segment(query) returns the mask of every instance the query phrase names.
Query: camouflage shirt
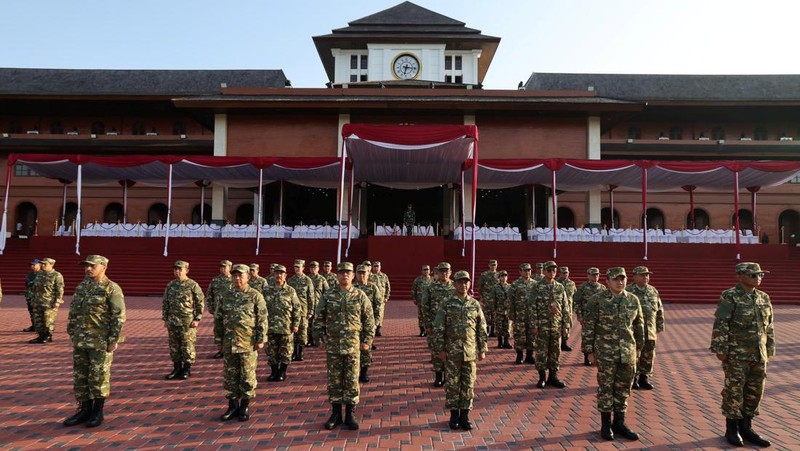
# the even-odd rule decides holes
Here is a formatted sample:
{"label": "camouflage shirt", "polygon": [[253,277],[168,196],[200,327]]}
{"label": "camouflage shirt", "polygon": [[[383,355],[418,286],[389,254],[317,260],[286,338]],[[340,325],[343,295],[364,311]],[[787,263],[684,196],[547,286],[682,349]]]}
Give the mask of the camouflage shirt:
{"label": "camouflage shirt", "polygon": [[375,280],[370,279],[369,281],[374,283],[383,293],[383,301],[388,302],[390,295],[391,289],[389,279],[385,273],[380,272],[378,273],[373,273]]}
{"label": "camouflage shirt", "polygon": [[511,304],[512,285],[508,283],[499,283],[492,288],[488,295],[491,300],[494,304],[494,308],[496,312],[503,312],[507,314],[510,312]]}
{"label": "camouflage shirt", "polygon": [[294,289],[285,282],[282,287],[274,286],[268,287],[265,292],[265,300],[269,319],[268,332],[272,334],[281,334],[288,335],[293,333],[294,329],[299,326],[301,308],[299,300]]}
{"label": "camouflage shirt", "polygon": [[435,318],[443,301],[450,296],[455,294],[455,290],[452,281],[448,280],[446,283],[439,281],[433,281],[427,285],[427,289],[423,291],[422,298],[422,310],[425,326],[432,329]]}
{"label": "camouflage shirt", "polygon": [[414,210],[409,210],[407,209],[404,213],[403,221],[405,226],[412,226],[415,224],[416,220],[416,216]]}
{"label": "camouflage shirt", "polygon": [[43,270],[38,272],[34,285],[34,304],[48,308],[54,308],[63,303],[64,285],[63,276],[59,272],[54,270],[50,271]]}
{"label": "camouflage shirt", "polygon": [[610,290],[600,292],[588,299],[582,332],[583,338],[583,353],[594,353],[597,359],[601,361],[611,361],[626,364],[636,365],[638,358],[638,351],[644,346],[644,322],[642,310],[638,298],[634,295],[624,290],[618,295],[614,296]]}
{"label": "camouflage shirt", "polygon": [[657,338],[657,333],[664,331],[664,311],[662,302],[658,290],[650,284],[640,288],[637,284],[631,284],[625,289],[638,297],[644,314],[645,322],[645,339],[655,341]]}
{"label": "camouflage shirt", "polygon": [[371,303],[373,307],[377,304],[383,303],[382,294],[376,285],[369,282],[366,284],[361,284],[357,282],[354,282],[354,286],[359,289],[363,291],[367,296]]}
{"label": "camouflage shirt", "polygon": [[323,294],[326,291],[330,288],[330,284],[327,281],[325,277],[320,274],[310,275],[308,276],[312,281],[314,288],[315,293],[316,301],[313,307],[315,307],[309,311],[315,312],[316,304]]}
{"label": "camouflage shirt", "polygon": [[[541,330],[551,330],[565,332],[569,332],[567,296],[564,286],[555,280],[551,283],[543,282],[537,283],[530,292],[528,306],[528,318],[534,328]],[[555,313],[551,312],[556,309]]]}
{"label": "camouflage shirt", "polygon": [[567,305],[569,311],[564,314],[571,317],[574,310],[573,302],[574,298],[577,288],[575,282],[570,279],[560,278],[556,280],[564,286],[568,302]]}
{"label": "camouflage shirt", "polygon": [[26,276],[25,293],[24,295],[25,299],[29,301],[33,299],[33,295],[34,291],[35,281],[39,271],[29,271]]}
{"label": "camouflage shirt", "polygon": [[219,300],[223,294],[225,292],[232,289],[232,281],[230,276],[220,274],[212,279],[207,290],[205,299],[209,312],[213,315]]}
{"label": "camouflage shirt", "polygon": [[121,334],[126,318],[126,311],[123,292],[117,284],[107,278],[98,282],[86,277],[76,288],[70,306],[67,328],[67,332],[71,339],[73,346],[77,349],[106,350],[109,346],[113,346],[123,341]]}
{"label": "camouflage shirt", "polygon": [[495,286],[499,283],[499,279],[498,272],[496,271],[487,270],[482,273],[479,278],[477,282],[477,288],[481,298],[481,301],[486,302],[486,299]]}
{"label": "camouflage shirt", "polygon": [[266,278],[260,276],[251,277],[248,281],[248,284],[250,287],[263,294],[268,285],[268,282]]}
{"label": "camouflage shirt", "polygon": [[478,354],[487,352],[488,348],[487,342],[488,338],[486,321],[482,310],[477,300],[467,295],[463,299],[454,294],[445,299],[442,303],[434,321],[432,342],[434,352],[446,352],[448,360],[457,361],[476,361]]}
{"label": "camouflage shirt", "polygon": [[199,285],[193,280],[188,278],[182,281],[175,279],[168,283],[164,293],[162,307],[162,320],[173,326],[185,326],[194,321],[200,321],[204,308],[204,295]]}
{"label": "camouflage shirt", "polygon": [[223,293],[216,308],[214,329],[215,333],[215,343],[222,346],[224,353],[245,353],[254,351],[257,345],[266,342],[266,336],[268,321],[268,315],[263,295],[249,286],[243,290],[231,289]]}
{"label": "camouflage shirt", "polygon": [[317,339],[326,343],[328,353],[339,355],[343,355],[359,353],[361,344],[371,344],[374,337],[375,327],[374,316],[371,303],[365,293],[359,289],[352,287],[348,290],[343,290],[339,285],[324,294],[317,307],[313,324],[313,336]]}
{"label": "camouflage shirt", "polygon": [[588,299],[595,295],[596,293],[607,290],[607,286],[597,282],[586,281],[577,289],[573,298],[573,309],[579,320],[583,320],[588,302]]}
{"label": "camouflage shirt", "polygon": [[420,305],[421,300],[423,292],[426,288],[432,281],[432,277],[420,275],[413,281],[412,286],[412,292],[411,290],[412,299],[415,305]]}
{"label": "camouflage shirt", "polygon": [[532,279],[526,279],[520,278],[511,283],[509,318],[516,323],[523,323],[531,321],[528,317],[529,311],[529,295],[537,283]]}
{"label": "camouflage shirt", "polygon": [[302,315],[307,316],[310,312],[313,313],[317,304],[316,294],[313,282],[308,276],[304,274],[300,275],[294,274],[287,282],[290,286],[295,289],[298,298],[300,302]]}
{"label": "camouflage shirt", "polygon": [[717,354],[724,354],[733,359],[760,362],[767,362],[768,358],[775,355],[776,347],[774,334],[773,311],[769,296],[763,291],[756,289],[751,293],[747,293],[739,283],[734,287],[723,291],[715,314],[710,350]]}
{"label": "camouflage shirt", "polygon": [[336,273],[332,272],[326,274],[322,274],[328,283],[329,288],[337,287],[339,285],[338,280]]}

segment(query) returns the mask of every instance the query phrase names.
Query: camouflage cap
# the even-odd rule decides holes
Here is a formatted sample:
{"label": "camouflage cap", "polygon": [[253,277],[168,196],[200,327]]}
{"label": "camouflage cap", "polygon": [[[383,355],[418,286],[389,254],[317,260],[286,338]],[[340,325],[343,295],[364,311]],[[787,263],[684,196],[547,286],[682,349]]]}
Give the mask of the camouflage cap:
{"label": "camouflage cap", "polygon": [[637,275],[646,274],[652,274],[646,266],[636,266],[632,271],[633,274],[639,274]]}
{"label": "camouflage cap", "polygon": [[[548,261],[542,264],[544,269],[554,268],[558,268],[558,266],[556,262],[554,261]],[[537,267],[538,269],[538,264]]]}
{"label": "camouflage cap", "polygon": [[522,270],[531,270],[531,266],[530,263],[523,263],[519,265],[519,269]]}
{"label": "camouflage cap", "polygon": [[498,272],[498,276],[501,277],[508,276],[508,272],[506,270],[502,270]]}
{"label": "camouflage cap", "polygon": [[323,266],[332,266],[332,262],[330,261],[324,261],[323,264]]}
{"label": "camouflage cap", "polygon": [[737,274],[745,274],[749,275],[770,273],[770,271],[766,271],[761,269],[760,264],[752,262],[743,262],[736,265],[735,269]]}
{"label": "camouflage cap", "polygon": [[188,269],[189,267],[189,263],[185,261],[179,260],[178,260],[174,262],[173,267],[174,268]]}
{"label": "camouflage cap", "polygon": [[595,267],[591,267],[587,269],[586,273],[589,275],[599,275],[600,273],[600,272],[599,268]]}
{"label": "camouflage cap", "polygon": [[536,265],[535,265],[537,269],[543,269],[544,267],[544,263],[536,263]]}
{"label": "camouflage cap", "polygon": [[294,261],[294,265],[295,267],[300,266],[304,266],[305,264],[305,260],[301,259],[297,259],[295,260]]}
{"label": "camouflage cap", "polygon": [[271,263],[270,265],[270,269],[271,271],[275,271],[278,266],[283,266],[276,263]]}
{"label": "camouflage cap", "polygon": [[105,257],[98,255],[89,255],[83,260],[78,263],[84,265],[100,265],[107,266],[109,260]]}
{"label": "camouflage cap", "polygon": [[232,266],[231,272],[234,273],[249,274],[249,268],[247,265],[243,264],[236,264]]}
{"label": "camouflage cap", "polygon": [[437,265],[436,269],[440,271],[445,270],[450,270],[451,268],[451,267],[450,263],[446,262],[441,262]]}
{"label": "camouflage cap", "polygon": [[368,267],[367,266],[362,264],[357,266],[357,272],[366,272],[368,271]]}
{"label": "camouflage cap", "polygon": [[430,270],[430,265],[426,264],[425,264],[421,266],[421,270]]}
{"label": "camouflage cap", "polygon": [[286,267],[283,265],[278,264],[274,264],[271,266],[271,270],[275,272],[286,272]]}
{"label": "camouflage cap", "polygon": [[342,262],[337,265],[337,272],[344,272],[348,271],[352,272],[353,271],[353,267],[352,263],[348,262]]}
{"label": "camouflage cap", "polygon": [[491,265],[497,265],[498,263],[498,261],[494,259],[490,260],[489,260],[488,264]]}
{"label": "camouflage cap", "polygon": [[40,265],[41,263],[41,261],[39,259],[35,258],[30,262],[30,265]]}
{"label": "camouflage cap", "polygon": [[623,276],[627,277],[625,269],[622,267],[612,267],[607,270],[606,277],[607,279],[612,280],[617,278],[621,276]]}
{"label": "camouflage cap", "polygon": [[454,276],[453,281],[458,281],[464,279],[471,280],[470,276],[468,272],[461,270],[463,271],[458,271]]}
{"label": "camouflage cap", "polygon": [[568,267],[566,266],[563,266],[559,267],[559,272],[564,273],[568,273],[570,272]]}
{"label": "camouflage cap", "polygon": [[318,267],[319,265],[320,264],[316,261],[312,261],[309,263],[309,267]]}
{"label": "camouflage cap", "polygon": [[373,261],[373,266],[381,266],[381,262],[379,261]]}
{"label": "camouflage cap", "polygon": [[372,266],[372,262],[368,260],[364,260],[361,265]]}
{"label": "camouflage cap", "polygon": [[251,263],[249,266],[250,269],[253,270],[258,270],[260,269],[260,265],[257,263]]}
{"label": "camouflage cap", "polygon": [[51,258],[44,258],[40,260],[42,262],[40,263],[49,264],[55,264],[56,262],[57,261]]}
{"label": "camouflage cap", "polygon": [[230,267],[232,266],[232,262],[229,260],[221,260],[219,266],[221,267],[225,266],[226,267]]}

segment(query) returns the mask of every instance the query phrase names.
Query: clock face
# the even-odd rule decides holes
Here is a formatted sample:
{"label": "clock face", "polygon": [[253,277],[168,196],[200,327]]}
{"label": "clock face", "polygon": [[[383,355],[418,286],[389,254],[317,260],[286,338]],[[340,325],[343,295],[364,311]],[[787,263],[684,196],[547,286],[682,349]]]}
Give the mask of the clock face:
{"label": "clock face", "polygon": [[397,78],[407,80],[417,78],[420,72],[420,64],[417,58],[410,54],[402,54],[395,58],[392,67],[393,73]]}

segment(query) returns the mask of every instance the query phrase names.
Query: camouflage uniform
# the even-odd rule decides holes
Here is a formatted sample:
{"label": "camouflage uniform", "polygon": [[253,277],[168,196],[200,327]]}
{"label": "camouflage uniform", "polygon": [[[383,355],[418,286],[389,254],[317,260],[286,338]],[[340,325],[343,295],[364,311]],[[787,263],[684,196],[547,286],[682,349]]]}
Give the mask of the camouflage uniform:
{"label": "camouflage uniform", "polygon": [[425,333],[425,324],[422,309],[422,293],[426,290],[428,285],[431,283],[432,279],[430,275],[426,276],[420,275],[412,282],[412,300],[417,308],[418,318],[418,323],[421,333]]}
{"label": "camouflage uniform", "polygon": [[335,272],[330,272],[325,274],[321,274],[326,280],[328,284],[328,287],[331,288],[338,286],[338,281],[337,276]]}
{"label": "camouflage uniform", "polygon": [[184,280],[173,280],[168,283],[164,293],[162,307],[162,320],[167,326],[170,358],[175,363],[194,364],[196,356],[195,347],[197,328],[191,326],[192,322],[201,320],[204,304],[204,295],[199,285],[193,280],[188,278]]}
{"label": "camouflage uniform", "polygon": [[428,332],[427,339],[428,345],[431,350],[432,358],[433,372],[442,372],[445,370],[444,363],[440,358],[438,353],[434,350],[433,335],[432,333],[435,319],[444,300],[455,294],[454,288],[451,281],[447,279],[447,282],[433,281],[427,286],[427,290],[423,291],[422,302],[421,300],[425,326]]}
{"label": "camouflage uniform", "polygon": [[638,297],[644,314],[645,326],[645,340],[643,348],[641,350],[637,364],[637,371],[639,375],[650,376],[652,372],[654,363],[657,334],[664,331],[664,312],[663,305],[658,290],[653,286],[648,284],[641,288],[635,284],[631,284],[625,289]]}
{"label": "camouflage uniform", "polygon": [[[353,286],[359,289],[365,293],[372,306],[383,303],[382,298],[382,294],[378,287],[375,284],[368,282],[364,285],[354,281]],[[370,366],[372,362],[372,354],[371,349],[365,350],[362,349],[360,353],[360,366],[361,368]],[[374,321],[376,325],[378,320],[376,311],[373,308],[373,315],[375,315]]]}
{"label": "camouflage uniform", "polygon": [[267,279],[259,275],[257,276],[253,276],[248,280],[248,284],[250,287],[263,294],[269,284]]}
{"label": "camouflage uniform", "polygon": [[513,325],[514,347],[517,352],[526,351],[534,351],[534,342],[532,318],[528,317],[529,309],[529,295],[537,284],[532,278],[527,280],[518,277],[511,285],[509,317]]}
{"label": "camouflage uniform", "polygon": [[223,387],[227,392],[226,397],[230,400],[254,398],[257,384],[256,374],[257,366],[257,345],[265,343],[267,337],[268,315],[263,295],[249,286],[242,290],[232,288],[222,294],[217,305],[214,319],[215,343],[223,349],[224,377]]}
{"label": "camouflage uniform", "polygon": [[566,290],[562,284],[554,280],[550,284],[543,280],[530,291],[528,304],[529,310],[528,317],[532,326],[538,333],[535,339],[536,363],[537,370],[541,372],[545,370],[555,371],[559,370],[559,362],[561,350],[561,337],[570,332],[566,314],[568,311]]}
{"label": "camouflage uniform", "polygon": [[565,323],[567,323],[567,331],[570,332],[573,324],[572,317],[574,310],[574,296],[577,290],[575,282],[566,277],[562,277],[555,280],[564,286],[566,298],[565,310],[561,313],[564,317]]}
{"label": "camouflage uniform", "polygon": [[[598,282],[586,281],[577,289],[573,299],[573,308],[579,321],[583,324],[586,313],[586,309],[588,306],[588,299],[600,292],[609,290],[606,286]],[[584,342],[585,334],[581,333],[581,350],[586,347]],[[584,354],[584,365],[589,366],[588,354]],[[599,274],[599,271],[594,274]]]}
{"label": "camouflage uniform", "polygon": [[33,293],[34,317],[34,324],[38,333],[40,338],[46,338],[51,339],[59,306],[63,303],[64,285],[63,276],[57,271],[53,270],[47,271],[43,270],[38,272],[34,285]]}
{"label": "camouflage uniform", "polygon": [[377,286],[378,290],[382,292],[382,296],[379,300],[378,304],[373,305],[373,309],[375,313],[376,328],[381,328],[384,317],[384,308],[389,299],[391,290],[390,283],[387,275],[381,272],[373,273],[375,277],[374,282],[371,277],[369,281],[373,283]]}
{"label": "camouflage uniform", "polygon": [[272,286],[268,287],[264,294],[269,319],[267,343],[265,351],[267,356],[267,361],[270,366],[289,363],[293,344],[293,330],[299,326],[301,309],[300,302],[294,289],[285,282],[282,287]]}
{"label": "camouflage uniform", "polygon": [[492,298],[490,295],[495,286],[499,285],[498,271],[488,270],[481,274],[477,282],[477,288],[482,304],[485,316],[490,329],[490,336],[494,336],[495,318],[495,311],[496,309]]}
{"label": "camouflage uniform", "polygon": [[213,316],[218,302],[224,293],[232,289],[232,284],[231,277],[220,274],[212,279],[206,292],[205,301],[209,313]]}
{"label": "camouflage uniform", "polygon": [[297,333],[295,335],[295,342],[299,345],[304,346],[308,341],[308,322],[310,315],[314,312],[313,308],[317,303],[316,294],[313,282],[307,275],[303,274],[299,275],[295,274],[286,282],[295,290],[300,303],[300,320]]}
{"label": "camouflage uniform", "polygon": [[499,283],[493,287],[492,291],[489,292],[488,297],[491,301],[494,307],[495,319],[495,327],[497,337],[506,343],[510,337],[510,332],[511,322],[510,317],[512,290],[512,284],[507,283]]}
{"label": "camouflage uniform", "polygon": [[406,235],[410,237],[413,233],[413,228],[416,222],[416,216],[414,210],[409,207],[404,213],[403,222],[406,228]]}
{"label": "camouflage uniform", "polygon": [[[31,270],[26,274],[25,290],[24,295],[31,322],[32,330],[36,330],[35,325],[34,291],[34,287],[36,278],[38,274],[39,270]],[[31,265],[38,264],[40,263],[33,263],[39,260],[34,260]]]}

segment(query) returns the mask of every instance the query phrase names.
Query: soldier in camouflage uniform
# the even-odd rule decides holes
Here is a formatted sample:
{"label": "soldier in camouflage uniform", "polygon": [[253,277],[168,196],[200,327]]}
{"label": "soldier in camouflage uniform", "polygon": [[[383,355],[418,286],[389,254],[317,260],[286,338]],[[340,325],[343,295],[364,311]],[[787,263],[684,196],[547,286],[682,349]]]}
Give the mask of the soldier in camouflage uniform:
{"label": "soldier in camouflage uniform", "polygon": [[[381,299],[383,295],[380,289],[373,283],[369,282],[369,270],[367,266],[363,265],[358,265],[357,272],[354,283],[355,287],[363,291],[367,296],[372,306],[382,303]],[[368,369],[372,362],[372,349],[361,350],[360,355],[360,363],[359,382],[369,382]],[[373,308],[373,314],[377,316],[376,312]],[[377,325],[377,317],[375,321]]]}
{"label": "soldier in camouflage uniform", "polygon": [[408,204],[407,209],[404,213],[403,221],[406,231],[406,236],[412,236],[414,226],[416,222],[416,215],[413,209],[412,204]]}
{"label": "soldier in camouflage uniform", "polygon": [[[635,375],[638,352],[644,344],[644,317],[638,298],[625,290],[627,279],[625,269],[620,267],[612,267],[607,270],[606,277],[608,290],[600,291],[586,301],[583,317],[583,352],[589,354],[590,362],[598,367],[597,380],[598,384],[597,399],[598,409],[601,413],[601,438],[611,441],[616,433],[630,440],[638,440],[638,435],[625,425],[625,413],[633,379]],[[611,417],[614,412],[613,424]]]}
{"label": "soldier in camouflage uniform", "polygon": [[168,283],[164,293],[162,307],[162,320],[167,328],[170,358],[173,362],[173,371],[164,377],[168,380],[178,379],[187,380],[191,374],[191,367],[194,363],[196,358],[195,347],[197,328],[201,319],[204,308],[204,295],[198,283],[188,277],[189,263],[178,259],[173,266],[173,273],[176,278]]}
{"label": "soldier in camouflage uniform", "polygon": [[450,280],[451,268],[450,264],[446,262],[442,262],[436,267],[439,274],[439,280],[435,280],[431,282],[423,293],[421,302],[426,331],[428,347],[431,351],[431,360],[435,376],[434,387],[442,387],[444,384],[444,374],[445,368],[444,363],[439,354],[434,348],[433,337],[433,327],[436,316],[443,301],[455,293],[453,285]]}
{"label": "soldier in camouflage uniform", "polygon": [[[534,346],[533,325],[529,316],[529,295],[536,283],[531,276],[531,265],[528,263],[524,263],[519,266],[520,277],[512,283],[510,295],[510,300],[509,317],[512,322],[514,339],[515,343],[516,357],[515,364],[521,364],[524,362],[528,364],[535,364],[535,360],[533,354]],[[523,361],[523,350],[526,354]]]}
{"label": "soldier in camouflage uniform", "polygon": [[539,282],[544,279],[544,263],[536,263],[535,267],[537,272],[533,275],[533,279],[535,282]]}
{"label": "soldier in camouflage uniform", "polygon": [[335,272],[332,271],[332,261],[323,261],[323,267],[322,274],[325,278],[328,284],[329,288],[334,287],[338,285],[338,280]]}
{"label": "soldier in camouflage uniform", "polygon": [[[232,285],[230,273],[232,262],[228,260],[221,260],[219,267],[219,274],[212,279],[206,292],[205,300],[208,311],[213,318],[215,313],[216,307],[222,295],[226,292],[232,289]],[[223,358],[223,353],[220,346],[217,353],[212,356],[214,358]]]}
{"label": "soldier in camouflage uniform", "polygon": [[299,259],[294,260],[294,270],[295,274],[288,280],[288,284],[295,290],[301,305],[301,311],[298,331],[294,336],[294,349],[292,357],[292,361],[304,361],[303,350],[305,345],[308,341],[308,334],[309,322],[313,317],[317,300],[313,282],[304,272],[305,260]]}
{"label": "soldier in camouflage uniform", "polygon": [[[536,360],[536,366],[539,376],[537,387],[544,388],[548,385],[558,388],[565,388],[565,384],[558,379],[559,362],[561,350],[561,339],[569,333],[568,325],[564,313],[568,311],[566,291],[563,285],[555,280],[556,273],[558,266],[554,261],[549,261],[544,264],[544,279],[535,285],[529,295],[529,309],[528,317],[533,329],[533,334],[535,338]],[[546,370],[550,371],[546,378]]]}
{"label": "soldier in camouflage uniform", "polygon": [[651,390],[654,388],[650,381],[654,363],[657,334],[664,331],[664,308],[658,290],[649,283],[651,273],[646,266],[638,266],[633,269],[634,283],[628,285],[627,290],[638,297],[644,314],[645,322],[645,342],[638,359],[637,366],[638,373],[631,388]]}
{"label": "soldier in camouflage uniform", "polygon": [[495,337],[495,308],[492,300],[490,294],[494,288],[498,283],[498,275],[497,271],[498,261],[493,259],[488,262],[489,269],[481,274],[476,285],[487,321],[489,329],[489,337]]}
{"label": "soldier in camouflage uniform", "polygon": [[[566,317],[564,319],[567,324],[567,330],[571,331],[572,327],[572,317],[574,309],[573,306],[573,298],[577,288],[575,282],[569,278],[569,269],[567,266],[559,267],[559,278],[556,280],[564,286],[567,298],[567,304],[565,312],[561,313]],[[569,333],[561,339],[561,351],[572,351],[572,348],[568,345]]]}
{"label": "soldier in camouflage uniform", "polygon": [[227,392],[226,397],[229,401],[227,410],[220,418],[224,422],[236,416],[241,421],[247,421],[250,417],[250,401],[256,394],[257,380],[256,376],[258,351],[263,348],[267,338],[268,314],[263,295],[248,285],[249,269],[247,265],[237,264],[231,268],[232,282],[232,289],[225,292],[220,299],[214,315],[215,340],[223,349],[224,376],[223,387]]}
{"label": "soldier in camouflage uniform", "polygon": [[[331,286],[323,275],[319,271],[319,264],[316,260],[309,263],[309,277],[313,282],[316,299],[318,301],[326,290],[328,290]],[[307,346],[315,346],[316,344],[314,341],[313,334],[309,333]],[[315,303],[314,309],[309,311],[313,312],[316,307]]]}
{"label": "soldier in camouflage uniform", "polygon": [[33,259],[30,263],[30,270],[26,276],[25,290],[24,295],[31,322],[31,326],[23,330],[23,332],[32,332],[36,331],[35,322],[35,316],[33,302],[33,290],[36,278],[41,268],[41,262],[37,259]]}
{"label": "soldier in camouflage uniform", "polygon": [[265,278],[259,275],[260,265],[257,263],[251,263],[249,266],[249,271],[250,277],[248,281],[248,285],[252,288],[259,292],[263,294],[265,290],[268,285],[268,280]]}
{"label": "soldier in camouflage uniform", "polygon": [[29,343],[45,343],[52,342],[52,335],[59,306],[63,303],[64,285],[63,277],[60,272],[54,270],[53,267],[56,261],[51,258],[46,258],[41,260],[42,264],[42,270],[38,272],[34,284],[34,289],[33,302],[35,315],[34,320],[38,337],[29,341]]}
{"label": "soldier in camouflage uniform", "polygon": [[764,392],[768,359],[776,354],[773,308],[768,294],[758,289],[763,277],[768,271],[763,271],[758,263],[746,262],[735,265],[738,282],[735,286],[722,292],[715,314],[710,350],[721,360],[725,377],[722,393],[722,412],[726,419],[726,439],[732,446],[743,446],[743,439],[757,446],[768,447],[771,443],[752,430],[752,419],[759,414],[759,407]]}
{"label": "soldier in camouflage uniform", "polygon": [[498,272],[499,282],[488,294],[489,298],[495,309],[495,326],[498,339],[498,348],[509,349],[514,348],[509,344],[511,322],[510,321],[510,311],[511,305],[512,285],[507,282],[508,278],[508,272],[503,270]]}
{"label": "soldier in camouflage uniform", "polygon": [[430,275],[430,266],[426,264],[421,266],[421,275],[416,277],[412,284],[412,300],[417,308],[418,318],[418,323],[420,331],[419,337],[425,337],[426,335],[424,320],[422,310],[422,305],[421,301],[423,290],[425,290],[428,284],[430,284],[432,279]]}
{"label": "soldier in camouflage uniform", "polygon": [[[583,326],[583,319],[585,316],[585,310],[587,306],[589,298],[601,291],[607,290],[606,286],[598,282],[600,272],[598,268],[594,267],[587,268],[587,282],[585,282],[577,289],[573,299],[573,308],[576,314],[578,320]],[[584,352],[584,366],[592,366],[588,354]],[[584,334],[581,334],[581,349],[585,348],[583,341]]]}
{"label": "soldier in camouflage uniform", "polygon": [[366,294],[353,286],[353,265],[348,262],[341,262],[337,268],[338,285],[325,293],[317,306],[313,326],[313,333],[323,349],[326,349],[327,377],[327,385],[329,401],[332,405],[332,414],[325,424],[325,428],[330,430],[342,423],[342,404],[346,405],[346,415],[343,423],[351,430],[356,430],[360,427],[354,417],[355,405],[359,403],[360,390],[358,379],[358,373],[360,366],[360,352],[369,349],[374,336],[374,314],[371,308],[371,304]]}
{"label": "soldier in camouflage uniform", "polygon": [[382,337],[381,328],[384,317],[385,306],[388,302],[390,297],[391,288],[388,276],[385,273],[381,272],[381,261],[374,261],[372,265],[372,273],[375,277],[375,284],[382,293],[383,294],[382,299],[379,299],[380,303],[372,306],[375,313],[376,328],[375,335],[377,337]]}
{"label": "soldier in camouflage uniform", "polygon": [[477,361],[484,360],[488,347],[487,325],[480,304],[468,294],[471,282],[469,273],[465,271],[458,271],[454,278],[455,291],[442,302],[434,322],[434,350],[438,353],[441,360],[445,361],[446,371],[445,389],[446,399],[445,405],[451,412],[449,423],[450,429],[472,430],[469,413],[473,406]]}
{"label": "soldier in camouflage uniform", "polygon": [[114,351],[123,340],[121,335],[126,316],[124,296],[120,287],[105,276],[108,258],[97,255],[89,255],[81,263],[84,267],[86,277],[76,287],[70,307],[67,328],[73,347],[73,375],[75,396],[79,405],[77,413],[63,421],[66,427],[86,422],[88,427],[99,426],[103,421],[104,400],[110,395],[110,375]]}
{"label": "soldier in camouflage uniform", "polygon": [[272,284],[266,288],[264,294],[269,320],[266,351],[267,361],[271,368],[271,373],[267,380],[274,382],[284,381],[290,360],[290,356],[293,348],[294,338],[293,334],[298,332],[301,312],[301,305],[294,289],[286,283],[286,268],[282,265],[275,265],[274,270],[275,278]]}

